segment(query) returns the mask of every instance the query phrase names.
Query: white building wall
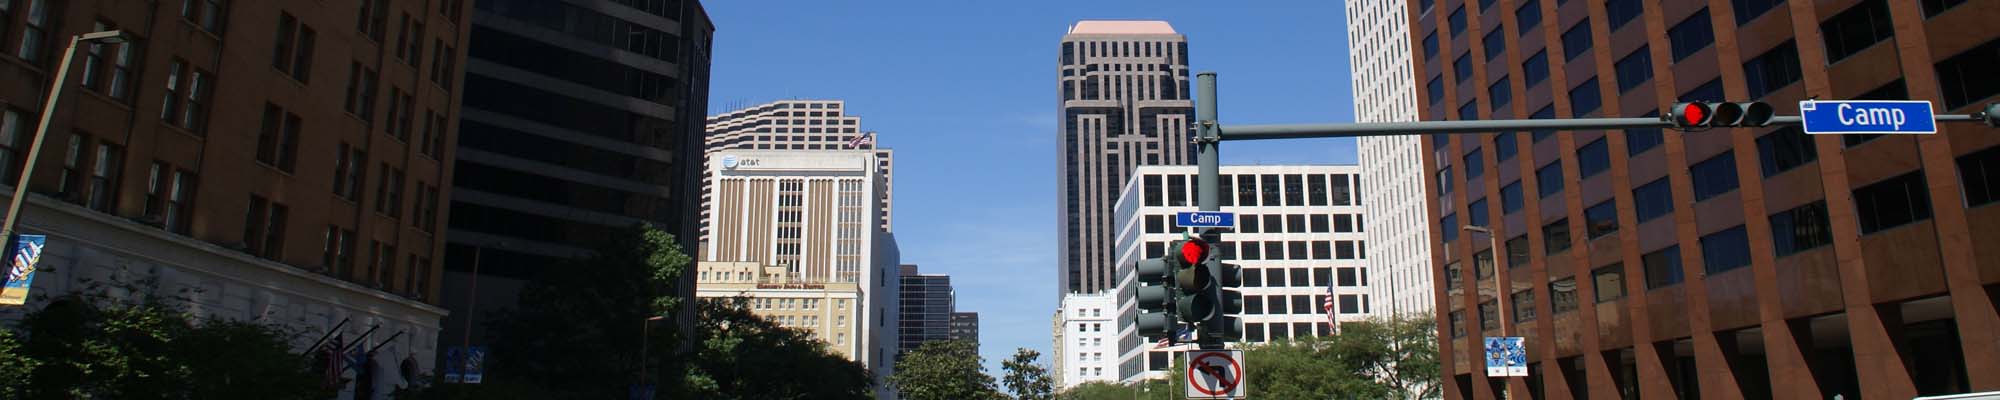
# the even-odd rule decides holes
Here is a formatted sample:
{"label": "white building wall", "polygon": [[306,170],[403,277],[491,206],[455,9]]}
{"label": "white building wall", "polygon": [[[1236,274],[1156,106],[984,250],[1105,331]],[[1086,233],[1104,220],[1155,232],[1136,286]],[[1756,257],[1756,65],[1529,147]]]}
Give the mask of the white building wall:
{"label": "white building wall", "polygon": [[[1242,267],[1244,312],[1236,315],[1245,325],[1244,341],[1254,343],[1333,333],[1323,304],[1330,294],[1335,301],[1338,322],[1362,321],[1374,306],[1367,287],[1374,274],[1367,262],[1370,251],[1364,235],[1375,219],[1365,216],[1355,180],[1361,168],[1349,165],[1313,166],[1223,166],[1220,171],[1225,182],[1221,211],[1237,213],[1237,229],[1225,232],[1217,246],[1224,259]],[[1139,337],[1129,322],[1138,313],[1132,301],[1136,280],[1131,271],[1137,261],[1169,252],[1167,245],[1183,235],[1173,222],[1176,212],[1195,211],[1195,166],[1145,166],[1124,187],[1116,213],[1119,263],[1120,371],[1126,381],[1163,377],[1171,356],[1152,351],[1154,344]],[[1266,178],[1275,179],[1276,185],[1265,190]]]}
{"label": "white building wall", "polygon": [[[1424,173],[1421,163],[1422,144],[1418,136],[1359,137],[1357,144],[1363,179],[1361,184],[1362,202],[1375,223],[1364,235],[1374,249],[1369,263],[1376,273],[1369,292],[1380,304],[1373,310],[1384,315],[1411,315],[1431,312],[1434,303],[1427,224],[1424,207]],[[1418,120],[1406,1],[1358,0],[1346,3],[1350,61],[1354,72],[1353,92],[1357,122],[1390,122]]]}
{"label": "white building wall", "polygon": [[1066,293],[1062,300],[1056,327],[1060,334],[1053,359],[1057,360],[1058,390],[1064,390],[1088,382],[1117,382],[1122,378],[1119,373],[1118,362],[1122,354],[1116,341],[1119,335],[1119,325],[1116,319],[1118,304],[1113,292],[1102,292],[1093,294]]}

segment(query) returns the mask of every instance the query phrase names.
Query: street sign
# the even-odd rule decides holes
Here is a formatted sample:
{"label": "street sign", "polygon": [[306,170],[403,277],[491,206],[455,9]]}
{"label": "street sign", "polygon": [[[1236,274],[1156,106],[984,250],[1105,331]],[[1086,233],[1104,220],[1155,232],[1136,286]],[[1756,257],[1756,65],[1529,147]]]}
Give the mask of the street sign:
{"label": "street sign", "polygon": [[1936,132],[1936,123],[1932,104],[1928,101],[1853,100],[1837,101],[1822,101],[1807,100],[1799,102],[1800,116],[1804,132],[1808,134],[1932,134]]}
{"label": "street sign", "polygon": [[1197,212],[1181,212],[1177,214],[1177,224],[1182,227],[1206,227],[1235,228],[1235,214],[1230,212]]}
{"label": "street sign", "polygon": [[1486,376],[1491,377],[1508,377],[1517,376],[1524,377],[1528,376],[1525,350],[1523,337],[1485,337],[1485,350]]}
{"label": "street sign", "polygon": [[1244,399],[1245,388],[1242,352],[1238,350],[1192,350],[1187,352],[1190,360],[1186,373],[1186,392],[1189,399]]}

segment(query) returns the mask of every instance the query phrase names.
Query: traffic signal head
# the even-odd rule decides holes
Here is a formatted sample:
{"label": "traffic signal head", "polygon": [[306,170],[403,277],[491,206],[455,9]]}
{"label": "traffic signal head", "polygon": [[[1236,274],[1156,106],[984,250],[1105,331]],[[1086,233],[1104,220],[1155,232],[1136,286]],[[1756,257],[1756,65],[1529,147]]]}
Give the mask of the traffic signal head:
{"label": "traffic signal head", "polygon": [[1678,129],[1694,129],[1714,127],[1761,127],[1768,124],[1774,113],[1773,108],[1764,102],[1684,102],[1675,104],[1661,117],[1671,122]]}
{"label": "traffic signal head", "polygon": [[1712,116],[1712,110],[1708,104],[1696,102],[1675,103],[1669,111],[1662,114],[1662,118],[1671,121],[1678,128],[1697,128],[1707,126]]}
{"label": "traffic signal head", "polygon": [[1990,104],[1982,111],[1985,123],[1989,125],[1989,127],[2000,127],[2000,103],[1993,103],[1995,104]]}

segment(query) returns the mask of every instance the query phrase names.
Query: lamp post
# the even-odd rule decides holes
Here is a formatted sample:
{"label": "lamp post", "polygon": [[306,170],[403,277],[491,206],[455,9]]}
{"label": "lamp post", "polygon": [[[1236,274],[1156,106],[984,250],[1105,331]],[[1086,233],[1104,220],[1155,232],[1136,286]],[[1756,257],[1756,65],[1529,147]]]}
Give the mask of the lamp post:
{"label": "lamp post", "polygon": [[28,184],[33,172],[56,107],[66,82],[71,63],[79,43],[106,44],[124,43],[127,39],[120,30],[112,30],[89,33],[73,36],[62,57],[48,96],[41,111],[40,121],[32,138],[20,177],[15,183],[13,195],[9,204],[4,222],[0,224],[0,238],[11,238],[19,219],[19,214],[26,197]]}
{"label": "lamp post", "polygon": [[[1503,250],[1500,246],[1497,233],[1488,227],[1473,225],[1466,225],[1461,228],[1469,232],[1482,233],[1489,237],[1490,248],[1490,254],[1493,254],[1492,267],[1495,271],[1491,274],[1493,279],[1496,299],[1497,317],[1500,322],[1500,335],[1505,338],[1509,333],[1509,321],[1512,317],[1508,312],[1507,302],[1510,291],[1503,286],[1499,276],[1500,268],[1498,264],[1498,258]],[[1511,399],[1511,392],[1504,385],[1501,390],[1502,399]],[[1477,261],[1475,256],[1475,275],[1477,270]]]}

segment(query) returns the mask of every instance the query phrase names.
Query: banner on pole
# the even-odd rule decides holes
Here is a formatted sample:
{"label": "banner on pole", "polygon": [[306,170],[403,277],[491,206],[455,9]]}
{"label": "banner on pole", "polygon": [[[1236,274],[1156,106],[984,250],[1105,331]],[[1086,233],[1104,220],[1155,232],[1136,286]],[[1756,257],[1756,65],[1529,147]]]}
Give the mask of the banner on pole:
{"label": "banner on pole", "polygon": [[1523,337],[1486,337],[1485,342],[1485,356],[1486,376],[1493,377],[1528,376]]}
{"label": "banner on pole", "polygon": [[46,243],[46,235],[24,235],[17,235],[14,246],[10,248],[4,287],[0,287],[0,305],[24,305],[32,287],[32,282],[41,253]]}

